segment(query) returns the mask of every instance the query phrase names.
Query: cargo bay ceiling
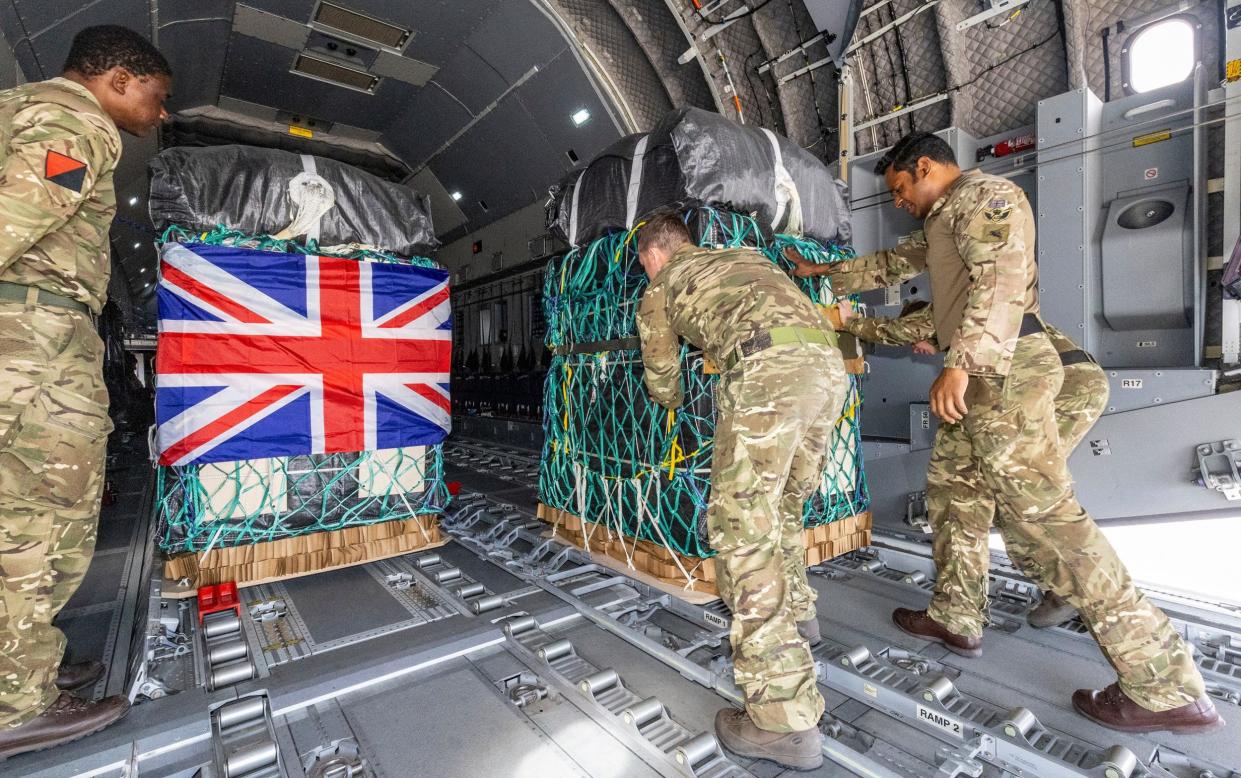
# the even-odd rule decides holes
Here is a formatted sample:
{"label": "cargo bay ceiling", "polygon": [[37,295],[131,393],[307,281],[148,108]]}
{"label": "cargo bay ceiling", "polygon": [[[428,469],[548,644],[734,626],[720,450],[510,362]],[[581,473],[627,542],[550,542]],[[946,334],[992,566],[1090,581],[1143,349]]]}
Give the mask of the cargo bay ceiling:
{"label": "cargo bay ceiling", "polygon": [[[848,46],[855,76],[855,124],[913,105],[926,105],[856,134],[858,152],[884,147],[908,130],[960,126],[979,138],[1031,123],[1037,100],[1079,86],[1119,95],[1122,27],[1170,5],[1166,0],[1031,0],[1012,12],[959,32],[956,23],[990,6],[990,0],[278,0],[0,0],[0,24],[8,49],[0,51],[0,86],[57,75],[74,33],[91,24],[120,23],[148,34],[168,57],[175,71],[174,117],[159,139],[127,142],[117,179],[120,210],[113,234],[114,294],[137,327],[150,328],[155,258],[145,209],[146,159],[163,145],[241,142],[333,156],[429,194],[438,235],[447,243],[546,196],[547,188],[623,134],[649,128],[669,109],[692,104],[783,133],[828,162],[838,155],[837,70],[833,62]],[[1219,68],[1217,4],[1178,3],[1201,21],[1202,56],[1210,68]]]}

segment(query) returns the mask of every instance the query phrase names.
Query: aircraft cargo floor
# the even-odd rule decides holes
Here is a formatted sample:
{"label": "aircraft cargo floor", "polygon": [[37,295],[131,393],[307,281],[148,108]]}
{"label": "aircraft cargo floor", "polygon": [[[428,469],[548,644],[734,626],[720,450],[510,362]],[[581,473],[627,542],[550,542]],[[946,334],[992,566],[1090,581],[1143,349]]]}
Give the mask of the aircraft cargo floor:
{"label": "aircraft cargo floor", "polygon": [[[123,460],[111,470],[120,498],[103,512],[98,553],[86,582],[59,619],[77,657],[101,657],[111,669],[94,694],[145,691],[125,721],[77,743],[0,762],[3,776],[284,776],[317,778],[367,776],[773,776],[786,774],[772,765],[729,757],[709,735],[715,710],[734,701],[723,607],[688,605],[548,540],[534,516],[536,455],[460,440],[447,445],[448,477],[465,488],[444,524],[455,540],[437,549],[243,590],[243,615],[223,639],[210,620],[199,629],[191,600],[161,600],[149,552],[150,478],[145,462]],[[1113,674],[1077,622],[1038,632],[1023,623],[1033,587],[998,564],[992,618],[982,658],[966,659],[900,632],[889,620],[893,607],[924,607],[931,578],[926,546],[879,534],[874,547],[812,568],[825,643],[816,650],[828,713],[824,720],[826,765],[812,775],[1216,776],[1238,775],[1241,757],[1241,618],[1205,603],[1161,602],[1199,649],[1199,659],[1228,726],[1205,736],[1126,736],[1098,727],[1074,713],[1067,703],[1074,688],[1107,684]],[[161,620],[178,626],[153,643],[149,628]]]}

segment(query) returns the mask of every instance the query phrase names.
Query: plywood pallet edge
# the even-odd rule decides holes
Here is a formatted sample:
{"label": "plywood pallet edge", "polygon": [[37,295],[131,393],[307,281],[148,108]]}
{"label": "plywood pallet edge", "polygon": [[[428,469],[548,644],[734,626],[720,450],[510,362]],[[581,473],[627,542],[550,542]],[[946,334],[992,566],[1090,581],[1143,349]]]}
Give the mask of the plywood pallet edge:
{"label": "plywood pallet edge", "polygon": [[[223,558],[214,550],[205,555],[188,552],[167,557],[163,565],[163,596],[173,599],[195,596],[198,586],[234,580],[239,587],[246,587],[359,565],[378,560],[440,547],[451,540],[440,531],[437,515],[397,521],[413,526],[402,527],[405,531],[392,534],[390,525],[398,522],[387,522],[298,536],[309,541],[299,544],[307,549],[301,552],[274,556],[267,553],[270,549],[250,548],[250,560],[236,564],[217,564]],[[256,547],[299,539],[286,538],[252,545]],[[358,542],[342,543],[341,539],[357,539]],[[318,565],[311,561],[317,556]],[[179,582],[189,579],[188,585]],[[218,549],[226,553],[232,549]]]}
{"label": "plywood pallet edge", "polygon": [[[596,561],[642,580],[651,579],[661,584],[661,589],[693,602],[687,595],[708,593],[713,597],[718,596],[713,558],[700,558],[681,555],[654,542],[629,538],[622,540],[604,526],[583,521],[574,514],[540,503],[536,513],[538,518],[551,526],[553,535],[585,551]],[[869,545],[872,525],[870,512],[866,511],[840,520],[805,530],[806,566],[811,566]],[[694,582],[688,587],[681,568],[691,573]]]}

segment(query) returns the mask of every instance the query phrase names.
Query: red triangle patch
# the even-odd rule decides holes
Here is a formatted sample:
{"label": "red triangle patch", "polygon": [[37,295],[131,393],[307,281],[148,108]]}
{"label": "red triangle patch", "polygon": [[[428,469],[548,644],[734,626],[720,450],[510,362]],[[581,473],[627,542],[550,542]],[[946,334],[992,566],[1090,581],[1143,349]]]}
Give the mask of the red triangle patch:
{"label": "red triangle patch", "polygon": [[86,163],[54,151],[48,150],[45,161],[45,178],[49,179],[86,168]]}

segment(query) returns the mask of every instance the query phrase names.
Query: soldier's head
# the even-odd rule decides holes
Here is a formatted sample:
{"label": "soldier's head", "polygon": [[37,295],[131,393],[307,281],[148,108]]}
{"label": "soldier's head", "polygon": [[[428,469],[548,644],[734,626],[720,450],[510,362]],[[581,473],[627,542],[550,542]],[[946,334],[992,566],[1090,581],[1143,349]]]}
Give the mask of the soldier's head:
{"label": "soldier's head", "polygon": [[692,242],[689,231],[680,215],[672,209],[661,209],[651,214],[637,230],[637,245],[640,261],[649,278],[653,279],[679,247]]}
{"label": "soldier's head", "polygon": [[103,25],[85,28],[75,36],[63,70],[63,76],[81,84],[90,90],[119,128],[136,136],[144,136],[168,117],[163,103],[170,97],[172,77],[168,62],[155,46],[135,30],[115,25]]}
{"label": "soldier's head", "polygon": [[933,205],[961,174],[951,147],[942,139],[930,133],[914,132],[902,137],[875,165],[875,174],[883,176],[898,208],[902,208],[918,219],[925,218]]}

